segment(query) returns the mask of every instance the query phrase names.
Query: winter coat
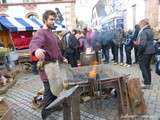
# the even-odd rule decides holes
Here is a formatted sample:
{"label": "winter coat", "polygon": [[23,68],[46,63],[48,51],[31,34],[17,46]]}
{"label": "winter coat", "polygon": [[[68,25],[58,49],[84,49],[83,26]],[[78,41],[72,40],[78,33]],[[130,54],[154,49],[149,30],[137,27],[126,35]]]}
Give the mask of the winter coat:
{"label": "winter coat", "polygon": [[123,44],[124,40],[124,32],[120,30],[116,30],[115,32],[114,30],[114,34],[113,41],[114,45],[119,46],[121,46]]}
{"label": "winter coat", "polygon": [[138,50],[139,54],[154,54],[155,52],[154,39],[153,38],[154,34],[152,30],[149,26],[145,27],[139,34],[137,39],[141,40],[140,41],[140,45],[139,43]]}
{"label": "winter coat", "polygon": [[133,42],[132,39],[133,41],[132,37],[133,39],[132,32],[128,32],[126,36],[126,38],[124,42],[124,45],[127,46],[132,46],[133,44]]}
{"label": "winter coat", "polygon": [[109,31],[104,31],[100,33],[101,35],[100,36],[101,40],[100,38],[101,42],[101,45],[105,45],[103,46],[108,45],[110,45],[113,38],[113,33]]}
{"label": "winter coat", "polygon": [[100,32],[98,32],[96,31],[93,36],[92,39],[92,46],[93,50],[97,50],[101,48],[101,39],[100,41],[101,37],[99,36],[101,36]]}

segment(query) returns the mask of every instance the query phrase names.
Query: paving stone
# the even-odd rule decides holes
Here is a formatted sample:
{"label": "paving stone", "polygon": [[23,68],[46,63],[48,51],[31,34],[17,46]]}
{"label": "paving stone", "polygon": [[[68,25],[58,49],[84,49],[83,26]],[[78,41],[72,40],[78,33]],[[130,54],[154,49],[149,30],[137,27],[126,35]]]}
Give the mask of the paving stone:
{"label": "paving stone", "polygon": [[[31,107],[31,102],[32,98],[39,89],[42,88],[42,83],[39,79],[39,77],[31,74],[25,74],[25,75],[19,78],[15,86],[14,86],[8,91],[6,95],[6,99],[10,101],[13,108],[13,112],[14,116],[13,115],[13,120],[23,120],[21,117],[25,118],[24,120],[41,120],[41,116],[40,111],[34,111]],[[114,116],[118,115],[117,104],[117,100],[113,98],[111,98],[107,100],[98,100],[86,103],[80,105],[81,111],[81,120],[109,120],[113,119],[114,120],[118,119]],[[152,85],[152,89],[148,90],[143,90],[144,92],[144,96],[146,103],[148,107],[149,118],[151,118],[153,115],[160,115],[160,104],[160,83],[159,76],[157,76],[153,71],[152,73],[152,78],[153,80]],[[131,77],[139,77],[142,81],[142,76],[140,71],[138,65],[134,65],[129,68],[121,67],[117,64],[116,66],[111,64],[105,64],[105,67],[109,67],[122,74],[131,74]],[[54,118],[57,120],[62,120],[63,118],[63,113],[61,112],[56,112],[52,114],[52,118]],[[143,119],[147,120],[148,118],[140,117],[136,119],[139,120]],[[153,65],[151,69],[154,69]],[[156,118],[152,119],[156,120]],[[158,120],[158,116],[157,119]]]}

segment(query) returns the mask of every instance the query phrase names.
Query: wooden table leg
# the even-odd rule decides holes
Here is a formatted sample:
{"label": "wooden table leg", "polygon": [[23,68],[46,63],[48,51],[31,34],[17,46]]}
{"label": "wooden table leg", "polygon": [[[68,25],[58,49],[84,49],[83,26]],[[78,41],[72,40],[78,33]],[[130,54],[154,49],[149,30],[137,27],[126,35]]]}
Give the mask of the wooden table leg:
{"label": "wooden table leg", "polygon": [[72,106],[71,104],[72,108],[72,119],[70,120],[80,120],[80,104],[79,106],[80,102],[80,95],[79,91],[76,91],[74,95],[72,97]]}
{"label": "wooden table leg", "polygon": [[63,119],[66,120],[71,120],[71,100],[70,99],[72,98],[68,98],[64,101],[63,105],[64,109],[63,107],[63,114],[64,112]]}

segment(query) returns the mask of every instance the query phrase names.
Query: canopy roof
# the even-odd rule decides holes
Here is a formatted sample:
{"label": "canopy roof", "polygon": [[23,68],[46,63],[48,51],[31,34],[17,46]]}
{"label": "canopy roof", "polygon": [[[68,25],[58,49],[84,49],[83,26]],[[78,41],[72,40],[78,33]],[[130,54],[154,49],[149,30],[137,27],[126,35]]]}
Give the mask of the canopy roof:
{"label": "canopy roof", "polygon": [[[36,18],[29,19],[25,18],[10,17],[0,16],[0,26],[1,28],[9,30],[10,32],[25,31],[37,30],[41,28],[43,26],[43,22],[40,19]],[[65,26],[63,23],[60,23],[56,22],[54,26],[54,30],[52,31],[59,31],[64,30]]]}
{"label": "canopy roof", "polygon": [[38,24],[32,20],[31,19],[21,18],[16,18],[10,17],[0,16],[0,26],[4,29],[6,29],[10,31],[10,32],[25,31],[36,30],[40,29],[42,25]]}

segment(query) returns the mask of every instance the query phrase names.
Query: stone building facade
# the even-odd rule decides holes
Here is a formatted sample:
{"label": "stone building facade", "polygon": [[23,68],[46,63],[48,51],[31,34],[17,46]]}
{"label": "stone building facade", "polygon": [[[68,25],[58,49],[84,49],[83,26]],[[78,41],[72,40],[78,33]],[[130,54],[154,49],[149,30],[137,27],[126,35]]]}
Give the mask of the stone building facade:
{"label": "stone building facade", "polygon": [[40,19],[42,18],[42,14],[43,14],[45,10],[55,10],[55,8],[59,8],[59,9],[62,14],[65,21],[65,24],[68,29],[72,29],[76,27],[76,23],[75,8],[75,0],[0,0],[0,15],[2,16],[19,17],[38,17]]}
{"label": "stone building facade", "polygon": [[107,9],[106,8],[107,16],[103,19],[101,20],[103,21],[101,22],[109,20],[108,21],[112,18],[113,18],[119,14],[119,16],[122,16],[124,20],[124,29],[129,30],[129,29],[133,30],[135,25],[138,24],[141,19],[148,18],[151,25],[154,29],[160,30],[160,0],[102,0],[105,1],[105,5]]}
{"label": "stone building facade", "polygon": [[148,18],[152,27],[156,29],[160,29],[160,0],[145,0],[145,14],[146,18]]}

